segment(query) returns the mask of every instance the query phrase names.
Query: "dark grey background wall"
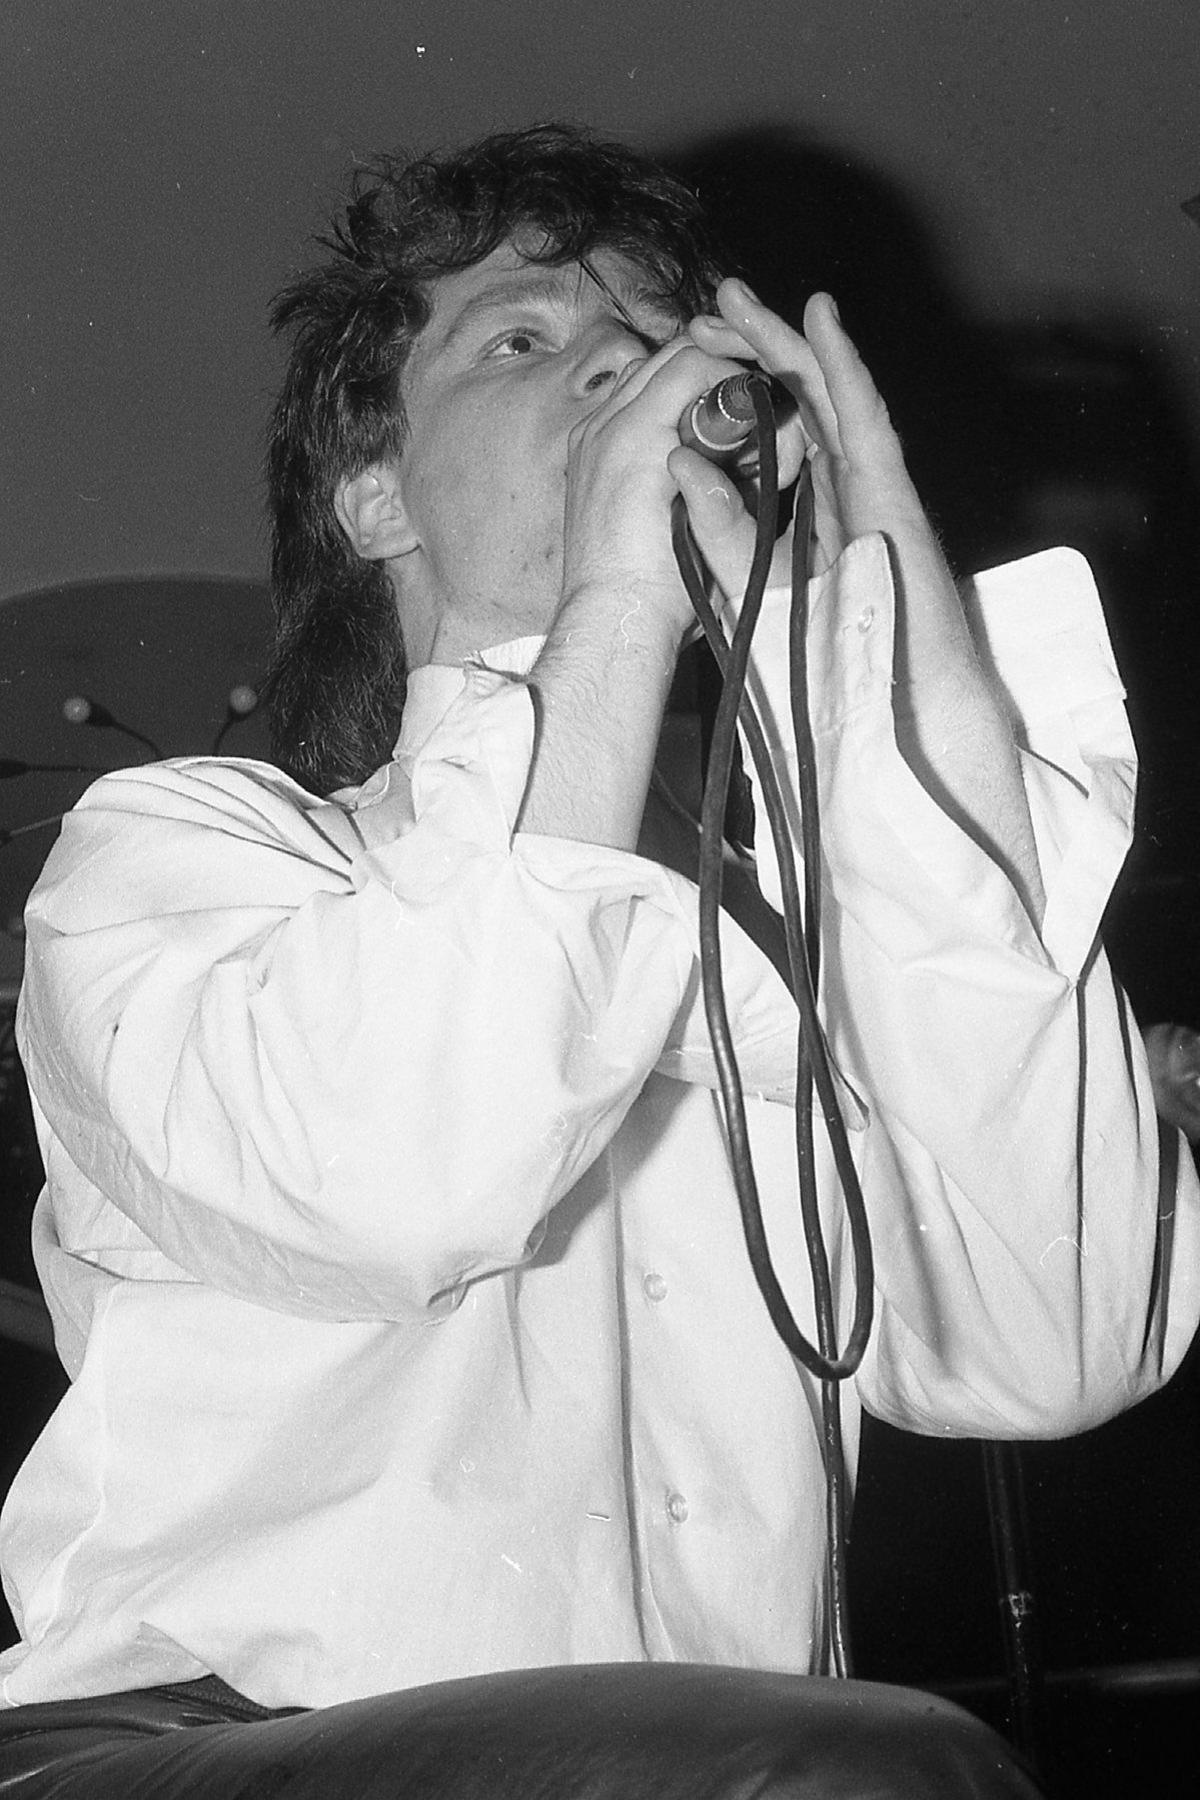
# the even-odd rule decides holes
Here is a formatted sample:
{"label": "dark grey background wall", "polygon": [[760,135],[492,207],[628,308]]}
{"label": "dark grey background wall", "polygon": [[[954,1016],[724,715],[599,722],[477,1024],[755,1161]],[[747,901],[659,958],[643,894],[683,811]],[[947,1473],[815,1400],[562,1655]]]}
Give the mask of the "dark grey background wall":
{"label": "dark grey background wall", "polygon": [[[0,545],[0,597],[91,575],[170,572],[258,575],[264,566],[257,477],[262,426],[275,364],[263,321],[269,297],[326,211],[354,157],[403,141],[419,147],[548,116],[571,116],[665,151],[736,129],[780,127],[894,185],[919,217],[958,305],[987,320],[1105,319],[1135,327],[1161,349],[1193,423],[1200,418],[1200,231],[1179,208],[1200,186],[1200,13],[1193,0],[679,0],[217,0],[6,0],[0,11],[0,240],[4,333],[0,372],[4,530]],[[782,243],[793,235],[782,212],[770,220]],[[803,281],[804,241],[788,249]]]}

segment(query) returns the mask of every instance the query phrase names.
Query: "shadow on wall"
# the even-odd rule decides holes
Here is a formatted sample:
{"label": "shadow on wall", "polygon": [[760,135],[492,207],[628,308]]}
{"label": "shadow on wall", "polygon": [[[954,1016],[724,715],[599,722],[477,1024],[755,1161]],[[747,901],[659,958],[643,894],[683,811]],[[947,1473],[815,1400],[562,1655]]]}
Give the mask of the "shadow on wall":
{"label": "shadow on wall", "polygon": [[[1170,948],[1143,927],[1159,888],[1200,878],[1200,730],[1194,698],[1200,681],[1200,467],[1166,357],[1147,320],[1052,313],[1012,325],[973,319],[956,297],[934,241],[909,198],[872,170],[785,129],[737,132],[678,153],[672,165],[701,191],[735,267],[785,316],[798,320],[810,292],[832,291],[900,430],[911,470],[957,569],[967,572],[1062,542],[1082,550],[1096,571],[1124,679],[1142,766],[1137,840],[1110,923],[1113,948],[1137,1009],[1155,1014],[1177,993],[1186,1016],[1200,1023],[1200,954],[1185,941]],[[1134,922],[1126,928],[1121,908],[1139,895]],[[1165,967],[1175,987],[1163,993]]]}

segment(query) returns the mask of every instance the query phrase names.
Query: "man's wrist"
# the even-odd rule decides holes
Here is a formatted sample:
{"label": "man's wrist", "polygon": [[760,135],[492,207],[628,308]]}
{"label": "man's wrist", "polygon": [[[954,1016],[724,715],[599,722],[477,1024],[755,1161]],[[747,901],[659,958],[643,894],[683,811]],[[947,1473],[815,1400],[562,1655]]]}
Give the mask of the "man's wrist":
{"label": "man's wrist", "polygon": [[682,638],[681,621],[664,610],[643,590],[621,594],[608,585],[596,591],[580,586],[566,599],[528,678],[537,718],[534,760],[529,787],[518,828],[571,837],[632,850],[636,845],[658,736]]}
{"label": "man's wrist", "polygon": [[577,645],[582,651],[581,634],[588,645],[602,645],[606,654],[656,652],[667,657],[673,666],[686,632],[695,619],[679,577],[660,580],[640,574],[624,577],[584,578],[567,588],[547,638],[547,650],[557,643]]}

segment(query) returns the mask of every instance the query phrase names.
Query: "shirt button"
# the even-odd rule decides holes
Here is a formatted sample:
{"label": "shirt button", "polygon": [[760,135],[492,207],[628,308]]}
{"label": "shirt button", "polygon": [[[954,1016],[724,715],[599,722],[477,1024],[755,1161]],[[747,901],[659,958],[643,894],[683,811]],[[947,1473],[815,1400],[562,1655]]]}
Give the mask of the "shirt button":
{"label": "shirt button", "polygon": [[859,632],[864,634],[870,630],[875,618],[875,609],[868,605],[859,614],[856,622]]}
{"label": "shirt button", "polygon": [[685,1497],[677,1492],[673,1492],[668,1495],[666,1503],[666,1510],[669,1518],[673,1523],[680,1524],[687,1520],[689,1513],[689,1507]]}
{"label": "shirt button", "polygon": [[643,1279],[643,1290],[646,1297],[653,1302],[659,1302],[666,1297],[668,1290],[668,1285],[665,1279],[661,1274],[652,1271],[646,1274]]}

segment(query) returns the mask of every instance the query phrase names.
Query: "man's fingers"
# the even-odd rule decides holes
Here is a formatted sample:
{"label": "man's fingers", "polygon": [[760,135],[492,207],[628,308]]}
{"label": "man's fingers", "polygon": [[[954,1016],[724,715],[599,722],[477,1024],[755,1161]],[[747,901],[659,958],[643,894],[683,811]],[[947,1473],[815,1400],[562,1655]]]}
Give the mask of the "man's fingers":
{"label": "man's fingers", "polygon": [[743,575],[754,543],[754,526],[734,485],[721,470],[697,452],[681,446],[668,457],[668,467],[686,504],[690,523],[698,544],[717,577],[724,583],[724,574]]}
{"label": "man's fingers", "polygon": [[867,368],[841,322],[834,298],[822,291],[811,296],[805,307],[802,333],[794,330],[763,304],[739,281],[730,279],[720,284],[717,299],[729,338],[726,354],[739,354],[733,345],[739,339],[764,367],[786,384],[796,397],[806,431],[831,456],[854,462],[898,461],[901,452],[886,407]]}
{"label": "man's fingers", "polygon": [[871,375],[842,324],[835,300],[828,294],[819,292],[810,297],[804,312],[804,335],[821,370],[825,388],[836,419],[841,452],[850,462],[899,459],[902,453],[888,411]]}
{"label": "man's fingers", "polygon": [[[815,422],[804,417],[807,409],[802,395],[798,395],[789,387],[796,404],[779,421],[777,431],[777,450],[780,486],[786,486],[796,479],[809,447],[814,441]],[[708,355],[758,361],[754,348],[734,326],[719,318],[702,316],[692,321],[688,331],[696,345]]]}
{"label": "man's fingers", "polygon": [[688,335],[697,346],[707,354],[749,361],[755,357],[754,348],[735,326],[718,316],[706,314],[695,317],[688,326]]}
{"label": "man's fingers", "polygon": [[717,298],[724,321],[738,333],[762,367],[782,381],[796,399],[801,420],[810,439],[835,455],[839,452],[838,423],[820,362],[807,340],[761,302],[740,281],[728,279],[718,287]]}
{"label": "man's fingers", "polygon": [[[686,504],[691,529],[702,556],[726,596],[737,601],[743,594],[755,547],[756,528],[735,486],[720,469],[696,452],[681,446],[668,457],[668,467]],[[770,577],[772,584],[787,578],[788,553],[786,544],[779,544]]]}

